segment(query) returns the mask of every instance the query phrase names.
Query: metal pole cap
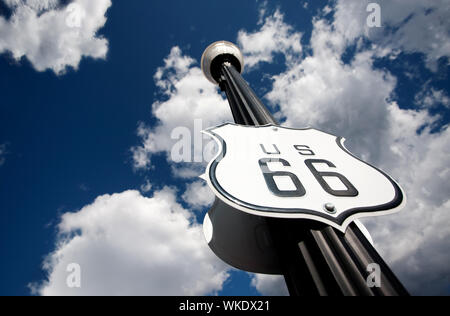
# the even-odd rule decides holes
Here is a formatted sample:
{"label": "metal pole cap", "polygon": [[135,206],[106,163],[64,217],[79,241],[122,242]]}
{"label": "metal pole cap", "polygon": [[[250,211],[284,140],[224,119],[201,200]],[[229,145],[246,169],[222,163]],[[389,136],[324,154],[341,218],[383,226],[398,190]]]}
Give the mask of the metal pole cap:
{"label": "metal pole cap", "polygon": [[244,66],[244,60],[243,55],[239,48],[234,44],[230,42],[226,41],[218,41],[208,46],[204,52],[201,59],[201,67],[204,74],[207,79],[211,82],[215,84],[219,84],[220,74],[220,67],[224,62],[228,62],[235,67],[238,72],[242,73]]}

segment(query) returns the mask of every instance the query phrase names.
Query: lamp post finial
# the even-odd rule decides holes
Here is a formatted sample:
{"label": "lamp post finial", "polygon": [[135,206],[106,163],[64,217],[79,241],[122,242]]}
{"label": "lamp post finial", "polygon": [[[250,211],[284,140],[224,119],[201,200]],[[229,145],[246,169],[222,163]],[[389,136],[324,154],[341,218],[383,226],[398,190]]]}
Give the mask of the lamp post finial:
{"label": "lamp post finial", "polygon": [[220,68],[223,63],[227,62],[234,66],[241,74],[244,67],[244,60],[243,55],[239,48],[234,44],[230,42],[226,41],[219,41],[215,42],[207,47],[202,56],[201,63],[202,70],[206,78],[211,82],[215,84],[219,84],[220,78]]}

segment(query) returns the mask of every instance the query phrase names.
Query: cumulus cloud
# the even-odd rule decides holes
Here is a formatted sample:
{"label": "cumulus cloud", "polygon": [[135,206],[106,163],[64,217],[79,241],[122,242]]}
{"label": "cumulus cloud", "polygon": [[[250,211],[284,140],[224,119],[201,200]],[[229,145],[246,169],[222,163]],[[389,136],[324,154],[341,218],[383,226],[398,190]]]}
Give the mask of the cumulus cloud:
{"label": "cumulus cloud", "polygon": [[105,15],[111,4],[111,0],[74,0],[67,6],[62,6],[58,0],[3,0],[13,11],[12,15],[8,20],[0,16],[0,53],[9,52],[15,60],[19,61],[25,56],[37,71],[53,70],[56,74],[62,74],[69,67],[77,69],[82,58],[87,57],[105,59],[108,49],[108,41],[97,33],[107,23]]}
{"label": "cumulus cloud", "polygon": [[209,188],[205,181],[200,180],[192,183],[188,184],[185,192],[182,196],[183,200],[194,210],[200,210],[206,207],[211,205],[214,201],[215,196],[213,192]]}
{"label": "cumulus cloud", "polygon": [[3,0],[6,4],[9,7],[13,9],[19,7],[17,6],[25,5],[39,12],[52,8],[56,7],[58,3],[58,0]]}
{"label": "cumulus cloud", "polygon": [[[272,62],[273,58],[276,53],[283,53],[289,65],[300,58],[302,53],[302,48],[301,41],[302,33],[294,31],[292,27],[283,21],[283,15],[278,9],[274,14],[266,17],[261,25],[260,29],[252,33],[241,30],[238,35],[238,42],[244,55],[245,61],[245,67],[252,68],[263,62]],[[265,11],[260,12],[263,15]]]}
{"label": "cumulus cloud", "polygon": [[448,242],[450,235],[449,225],[450,221],[450,186],[448,179],[450,172],[448,165],[450,158],[450,131],[448,126],[444,126],[439,133],[431,133],[431,128],[427,127],[419,133],[416,132],[429,120],[434,121],[425,111],[407,111],[392,107],[390,118],[391,122],[389,136],[391,140],[389,150],[385,152],[381,161],[381,166],[399,180],[406,192],[408,200],[407,208],[402,212],[391,217],[365,220],[381,253],[391,262],[393,267],[413,293],[420,294],[445,294],[450,281],[450,274],[448,263],[450,259]]}
{"label": "cumulus cloud", "polygon": [[[194,59],[183,54],[179,47],[173,47],[164,62],[164,66],[158,68],[154,78],[156,84],[159,88],[163,101],[156,101],[152,106],[152,114],[158,121],[157,125],[150,127],[141,123],[138,128],[138,135],[142,141],[141,145],[132,148],[133,160],[135,169],[145,169],[151,167],[151,156],[158,153],[164,153],[168,161],[173,163],[173,172],[177,175],[185,178],[200,175],[202,172],[198,165],[204,163],[204,152],[207,152],[211,139],[201,134],[201,130],[228,121],[232,121],[230,110],[227,102],[219,92],[216,86],[206,80]],[[186,159],[179,161],[172,159],[173,153],[177,157],[186,155]]]}
{"label": "cumulus cloud", "polygon": [[289,294],[285,281],[284,276],[274,275],[254,274],[252,278],[251,285],[257,289],[259,293],[265,296],[288,296]]}
{"label": "cumulus cloud", "polygon": [[140,191],[144,193],[146,193],[150,191],[151,191],[152,187],[152,186],[151,182],[147,179],[146,179],[145,183],[143,183],[140,187]]}
{"label": "cumulus cloud", "polygon": [[386,130],[388,123],[388,117],[387,100],[392,92],[396,82],[395,78],[388,73],[373,69],[371,57],[369,53],[358,54],[351,65],[344,65],[340,58],[341,48],[333,45],[334,36],[329,25],[324,20],[316,21],[311,43],[315,55],[306,57],[303,61],[291,67],[285,72],[273,77],[274,81],[272,90],[267,94],[267,98],[271,103],[281,105],[281,115],[286,118],[286,125],[299,127],[312,126],[337,133],[351,140],[352,147],[373,149],[365,153],[367,157],[377,162],[380,153],[378,148],[382,147],[384,139],[383,134]]}
{"label": "cumulus cloud", "polygon": [[[409,202],[404,211],[395,215],[365,220],[379,250],[413,294],[444,294],[450,282],[450,272],[448,265],[450,258],[448,243],[449,237],[450,205],[448,176],[450,172],[447,164],[450,159],[450,132],[447,126],[443,126],[436,132],[441,117],[431,115],[428,111],[429,106],[437,102],[446,103],[444,92],[429,90],[416,97],[416,103],[424,103],[414,110],[401,109],[395,101],[394,91],[398,79],[388,71],[374,68],[374,60],[383,55],[380,47],[387,51],[422,52],[429,67],[440,56],[448,56],[450,52],[441,49],[433,50],[433,42],[438,43],[430,27],[425,29],[429,37],[422,45],[416,38],[409,44],[405,44],[411,36],[406,18],[414,19],[426,17],[426,22],[413,21],[414,26],[436,25],[438,35],[443,20],[436,20],[436,14],[446,14],[448,7],[440,11],[425,8],[442,5],[441,0],[433,3],[391,1],[382,3],[384,23],[400,26],[399,30],[390,35],[385,41],[367,47],[361,44],[362,37],[375,42],[381,40],[366,29],[366,3],[362,1],[338,1],[334,10],[334,18],[331,22],[317,17],[313,22],[313,30],[310,45],[313,53],[295,63],[287,64],[287,70],[274,76],[272,90],[265,96],[269,103],[280,106],[279,117],[283,117],[287,126],[298,127],[311,126],[348,138],[346,145],[351,151],[387,171],[404,187]],[[253,285],[260,288],[283,291],[278,278],[261,280],[256,276]],[[347,64],[341,60],[346,48],[356,44],[355,57]]]}
{"label": "cumulus cloud", "polygon": [[[44,264],[44,268],[49,278],[43,283],[29,285],[35,294],[46,295],[198,295],[213,294],[220,290],[224,281],[228,278],[227,267],[210,251],[204,239],[201,226],[196,223],[191,213],[181,207],[176,201],[176,193],[171,189],[166,188],[157,192],[150,198],[144,197],[137,191],[128,191],[117,194],[100,196],[91,204],[84,207],[77,212],[64,214],[58,227],[59,237],[55,251],[50,254]],[[71,288],[67,286],[67,280],[71,275],[67,269],[73,262],[80,267],[80,287]]]}
{"label": "cumulus cloud", "polygon": [[341,0],[336,3],[334,24],[336,31],[344,35],[343,40],[350,43],[360,36],[364,36],[372,40],[377,46],[377,54],[390,54],[398,50],[408,53],[423,53],[426,59],[427,65],[430,69],[436,70],[437,61],[442,57],[450,56],[450,8],[448,0],[425,1],[417,0],[404,1],[400,0],[385,0],[377,1],[381,7],[382,28],[370,28],[366,22],[368,16],[367,5],[374,1],[366,0]]}
{"label": "cumulus cloud", "polygon": [[425,85],[424,89],[418,93],[415,97],[415,102],[418,106],[431,108],[436,107],[441,105],[450,108],[450,99],[446,92],[442,90],[438,90],[431,87]]}

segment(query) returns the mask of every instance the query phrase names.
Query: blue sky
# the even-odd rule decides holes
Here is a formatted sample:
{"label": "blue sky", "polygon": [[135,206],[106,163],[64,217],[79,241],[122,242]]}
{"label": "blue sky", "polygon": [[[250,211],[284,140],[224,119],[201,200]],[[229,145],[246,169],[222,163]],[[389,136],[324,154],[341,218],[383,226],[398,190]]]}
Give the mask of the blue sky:
{"label": "blue sky", "polygon": [[[177,164],[170,160],[171,131],[178,126],[192,127],[194,119],[202,119],[205,128],[231,119],[226,101],[200,73],[199,62],[203,50],[212,42],[223,39],[235,42],[242,48],[247,64],[244,76],[285,125],[297,127],[309,125],[346,137],[348,147],[356,154],[383,168],[399,181],[407,193],[409,206],[399,215],[365,221],[379,250],[413,294],[450,294],[449,248],[450,190],[449,184],[450,132],[449,2],[445,0],[427,4],[416,1],[380,1],[382,28],[367,28],[367,1],[282,1],[274,3],[258,1],[135,1],[128,3],[113,0],[73,1],[46,0],[36,6],[32,1],[0,0],[0,182],[1,246],[2,254],[0,295],[55,294],[160,294],[232,295],[285,294],[282,279],[275,277],[256,276],[231,269],[213,255],[202,238],[200,224],[211,200],[211,193],[197,177],[206,163]],[[81,263],[83,284],[80,289],[66,288],[66,265],[71,262]],[[66,25],[70,3],[82,9],[83,15],[76,27]]]}

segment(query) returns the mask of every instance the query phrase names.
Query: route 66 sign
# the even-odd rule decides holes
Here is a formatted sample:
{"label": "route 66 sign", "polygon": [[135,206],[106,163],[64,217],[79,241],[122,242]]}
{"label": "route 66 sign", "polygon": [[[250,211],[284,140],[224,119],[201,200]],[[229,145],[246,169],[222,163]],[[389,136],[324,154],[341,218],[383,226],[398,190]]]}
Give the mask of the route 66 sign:
{"label": "route 66 sign", "polygon": [[203,131],[215,139],[219,147],[218,155],[209,163],[204,177],[218,198],[234,208],[255,215],[267,217],[310,219],[326,223],[344,232],[349,224],[357,218],[387,214],[398,211],[405,203],[403,191],[396,182],[383,172],[352,155],[344,146],[344,139],[312,128],[302,129],[292,129],[274,125],[256,126],[244,126],[228,123]]}

